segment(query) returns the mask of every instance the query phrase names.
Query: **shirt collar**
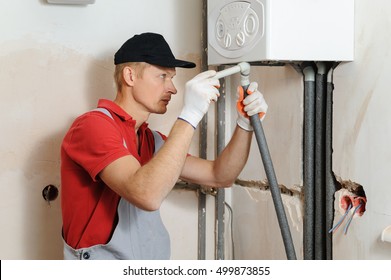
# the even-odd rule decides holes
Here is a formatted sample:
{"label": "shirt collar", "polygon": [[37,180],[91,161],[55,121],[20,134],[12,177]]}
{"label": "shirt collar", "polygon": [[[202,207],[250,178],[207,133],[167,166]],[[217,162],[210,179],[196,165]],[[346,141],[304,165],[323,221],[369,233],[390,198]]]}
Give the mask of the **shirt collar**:
{"label": "shirt collar", "polygon": [[108,109],[114,113],[122,119],[126,121],[127,121],[133,118],[127,113],[119,106],[117,104],[110,100],[104,99],[100,99],[98,102],[98,106],[96,107],[102,107]]}
{"label": "shirt collar", "polygon": [[[96,107],[100,107],[108,109],[114,113],[120,118],[124,121],[127,121],[134,122],[134,125],[136,121],[133,119],[131,115],[130,115],[125,111],[118,105],[114,102],[110,100],[104,99],[100,99],[98,102],[98,106]],[[145,130],[148,126],[148,123],[144,122],[140,127],[139,129]]]}

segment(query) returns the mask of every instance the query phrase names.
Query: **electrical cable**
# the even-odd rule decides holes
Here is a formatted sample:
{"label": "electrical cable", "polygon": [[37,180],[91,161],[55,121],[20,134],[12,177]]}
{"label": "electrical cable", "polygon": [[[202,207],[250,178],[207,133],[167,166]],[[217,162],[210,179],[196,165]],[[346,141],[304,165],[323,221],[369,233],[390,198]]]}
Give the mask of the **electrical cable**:
{"label": "electrical cable", "polygon": [[226,207],[229,209],[230,215],[230,221],[231,237],[232,254],[232,259],[235,260],[234,240],[233,235],[233,211],[231,206],[226,202],[224,202]]}
{"label": "electrical cable", "polygon": [[350,203],[347,209],[344,214],[334,227],[329,230],[329,233],[336,231],[342,223],[345,218],[351,209],[352,208],[352,204]]}
{"label": "electrical cable", "polygon": [[355,209],[353,213],[349,219],[346,225],[345,224],[344,233],[346,235],[351,222],[354,216],[359,209],[362,205],[361,201],[360,203]]}

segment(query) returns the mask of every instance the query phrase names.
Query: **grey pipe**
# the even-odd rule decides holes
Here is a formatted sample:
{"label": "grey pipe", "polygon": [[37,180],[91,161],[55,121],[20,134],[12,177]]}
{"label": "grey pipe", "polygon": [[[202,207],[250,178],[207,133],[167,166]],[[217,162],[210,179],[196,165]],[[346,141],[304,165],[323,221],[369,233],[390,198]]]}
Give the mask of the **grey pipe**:
{"label": "grey pipe", "polygon": [[315,240],[315,260],[321,260],[326,259],[326,234],[327,230],[325,226],[325,134],[326,98],[326,90],[327,72],[325,63],[322,62],[317,64],[318,70],[316,77],[315,123],[315,207],[315,224],[314,228]]}
{"label": "grey pipe", "polygon": [[[261,122],[258,115],[254,115],[249,118],[253,127],[258,146],[260,152],[264,167],[266,175],[268,180],[273,201],[284,245],[288,261],[289,260],[297,260],[296,255],[290,230],[281,196],[281,193],[278,184],[273,165],[269,151],[266,139]],[[248,80],[248,77],[243,77],[243,73],[241,71],[241,80],[243,81]],[[242,84],[245,94],[248,88],[248,84],[246,85]]]}
{"label": "grey pipe", "polygon": [[[318,63],[317,67],[308,62],[302,64],[305,85],[304,90],[304,129],[303,158],[304,168],[303,172],[304,190],[304,221],[303,225],[304,259],[332,259],[332,234],[328,234],[328,229],[332,227],[334,216],[334,194],[336,190],[336,181],[332,169],[332,121],[333,113],[332,109],[333,103],[333,85],[332,81],[333,69],[339,64],[334,62],[331,68],[329,63]],[[317,69],[316,77],[314,77],[314,70]]]}
{"label": "grey pipe", "polygon": [[[252,124],[262,159],[265,171],[269,184],[281,232],[285,248],[287,259],[292,260],[296,260],[296,255],[291,235],[289,226],[282,201],[281,194],[275,174],[274,169],[261,122],[257,114],[250,117],[251,124]],[[250,82],[249,76],[250,74],[250,64],[243,62],[237,65],[227,69],[217,72],[215,77],[221,78],[240,72],[241,76],[241,86],[243,87],[245,96]],[[225,95],[220,95],[224,97],[224,103],[225,101]],[[220,118],[218,118],[219,126],[220,124]],[[221,88],[225,89],[225,85]]]}
{"label": "grey pipe", "polygon": [[337,188],[337,183],[334,174],[332,170],[332,155],[333,151],[332,144],[333,134],[332,136],[333,118],[333,92],[334,88],[333,79],[333,72],[335,67],[337,67],[338,63],[334,63],[330,68],[328,72],[327,79],[326,111],[325,143],[325,158],[326,162],[325,167],[325,208],[326,242],[326,260],[333,260],[333,252],[332,233],[328,233],[327,230],[333,227],[334,215],[334,195]]}
{"label": "grey pipe", "polygon": [[261,155],[266,174],[269,184],[279,224],[284,244],[287,257],[288,260],[296,260],[296,255],[290,230],[289,226],[282,201],[281,194],[277,181],[275,174],[273,165],[269,151],[261,122],[258,116],[254,115],[255,116],[251,116],[251,121]]}
{"label": "grey pipe", "polygon": [[304,78],[304,105],[303,128],[303,180],[304,202],[303,240],[304,260],[314,260],[314,247],[315,243],[314,234],[314,226],[315,218],[314,214],[315,204],[314,195],[315,197],[314,168],[315,138],[315,72],[313,64],[305,62],[301,66]]}

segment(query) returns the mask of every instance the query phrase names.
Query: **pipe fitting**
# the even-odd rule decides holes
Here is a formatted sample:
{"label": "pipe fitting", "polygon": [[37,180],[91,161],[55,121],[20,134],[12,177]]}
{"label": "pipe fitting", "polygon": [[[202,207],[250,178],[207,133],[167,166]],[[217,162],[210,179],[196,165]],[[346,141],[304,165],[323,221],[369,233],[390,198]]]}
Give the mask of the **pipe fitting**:
{"label": "pipe fitting", "polygon": [[250,83],[250,78],[249,80],[250,72],[250,64],[246,62],[242,62],[238,64],[238,65],[240,69],[241,79],[241,86],[244,87],[248,87],[248,86]]}
{"label": "pipe fitting", "polygon": [[239,73],[243,76],[247,76],[247,78],[250,74],[250,64],[246,62],[242,62],[234,66],[223,70],[216,73],[215,78],[219,79],[241,72]]}
{"label": "pipe fitting", "polygon": [[241,75],[244,75],[249,76],[250,74],[250,64],[246,62],[242,62],[237,65],[239,66]]}

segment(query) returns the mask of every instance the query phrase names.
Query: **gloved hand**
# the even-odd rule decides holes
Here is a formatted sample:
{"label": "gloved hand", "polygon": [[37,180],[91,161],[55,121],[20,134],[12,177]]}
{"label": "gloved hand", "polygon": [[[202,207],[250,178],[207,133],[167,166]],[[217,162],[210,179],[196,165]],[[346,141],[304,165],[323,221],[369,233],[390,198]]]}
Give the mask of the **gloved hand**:
{"label": "gloved hand", "polygon": [[199,122],[208,110],[211,101],[216,101],[220,95],[218,89],[220,87],[220,83],[218,79],[212,77],[216,75],[216,71],[212,70],[208,70],[197,75],[186,83],[184,97],[184,105],[182,110],[178,118],[179,118],[191,124],[195,129]]}
{"label": "gloved hand", "polygon": [[238,93],[237,108],[238,116],[237,123],[242,129],[249,131],[253,131],[253,128],[251,124],[249,119],[252,115],[259,114],[259,117],[262,121],[264,118],[268,108],[268,106],[262,94],[258,90],[258,84],[255,82],[251,82],[247,90],[248,96],[244,99],[244,91],[242,87],[238,87],[237,95]]}

